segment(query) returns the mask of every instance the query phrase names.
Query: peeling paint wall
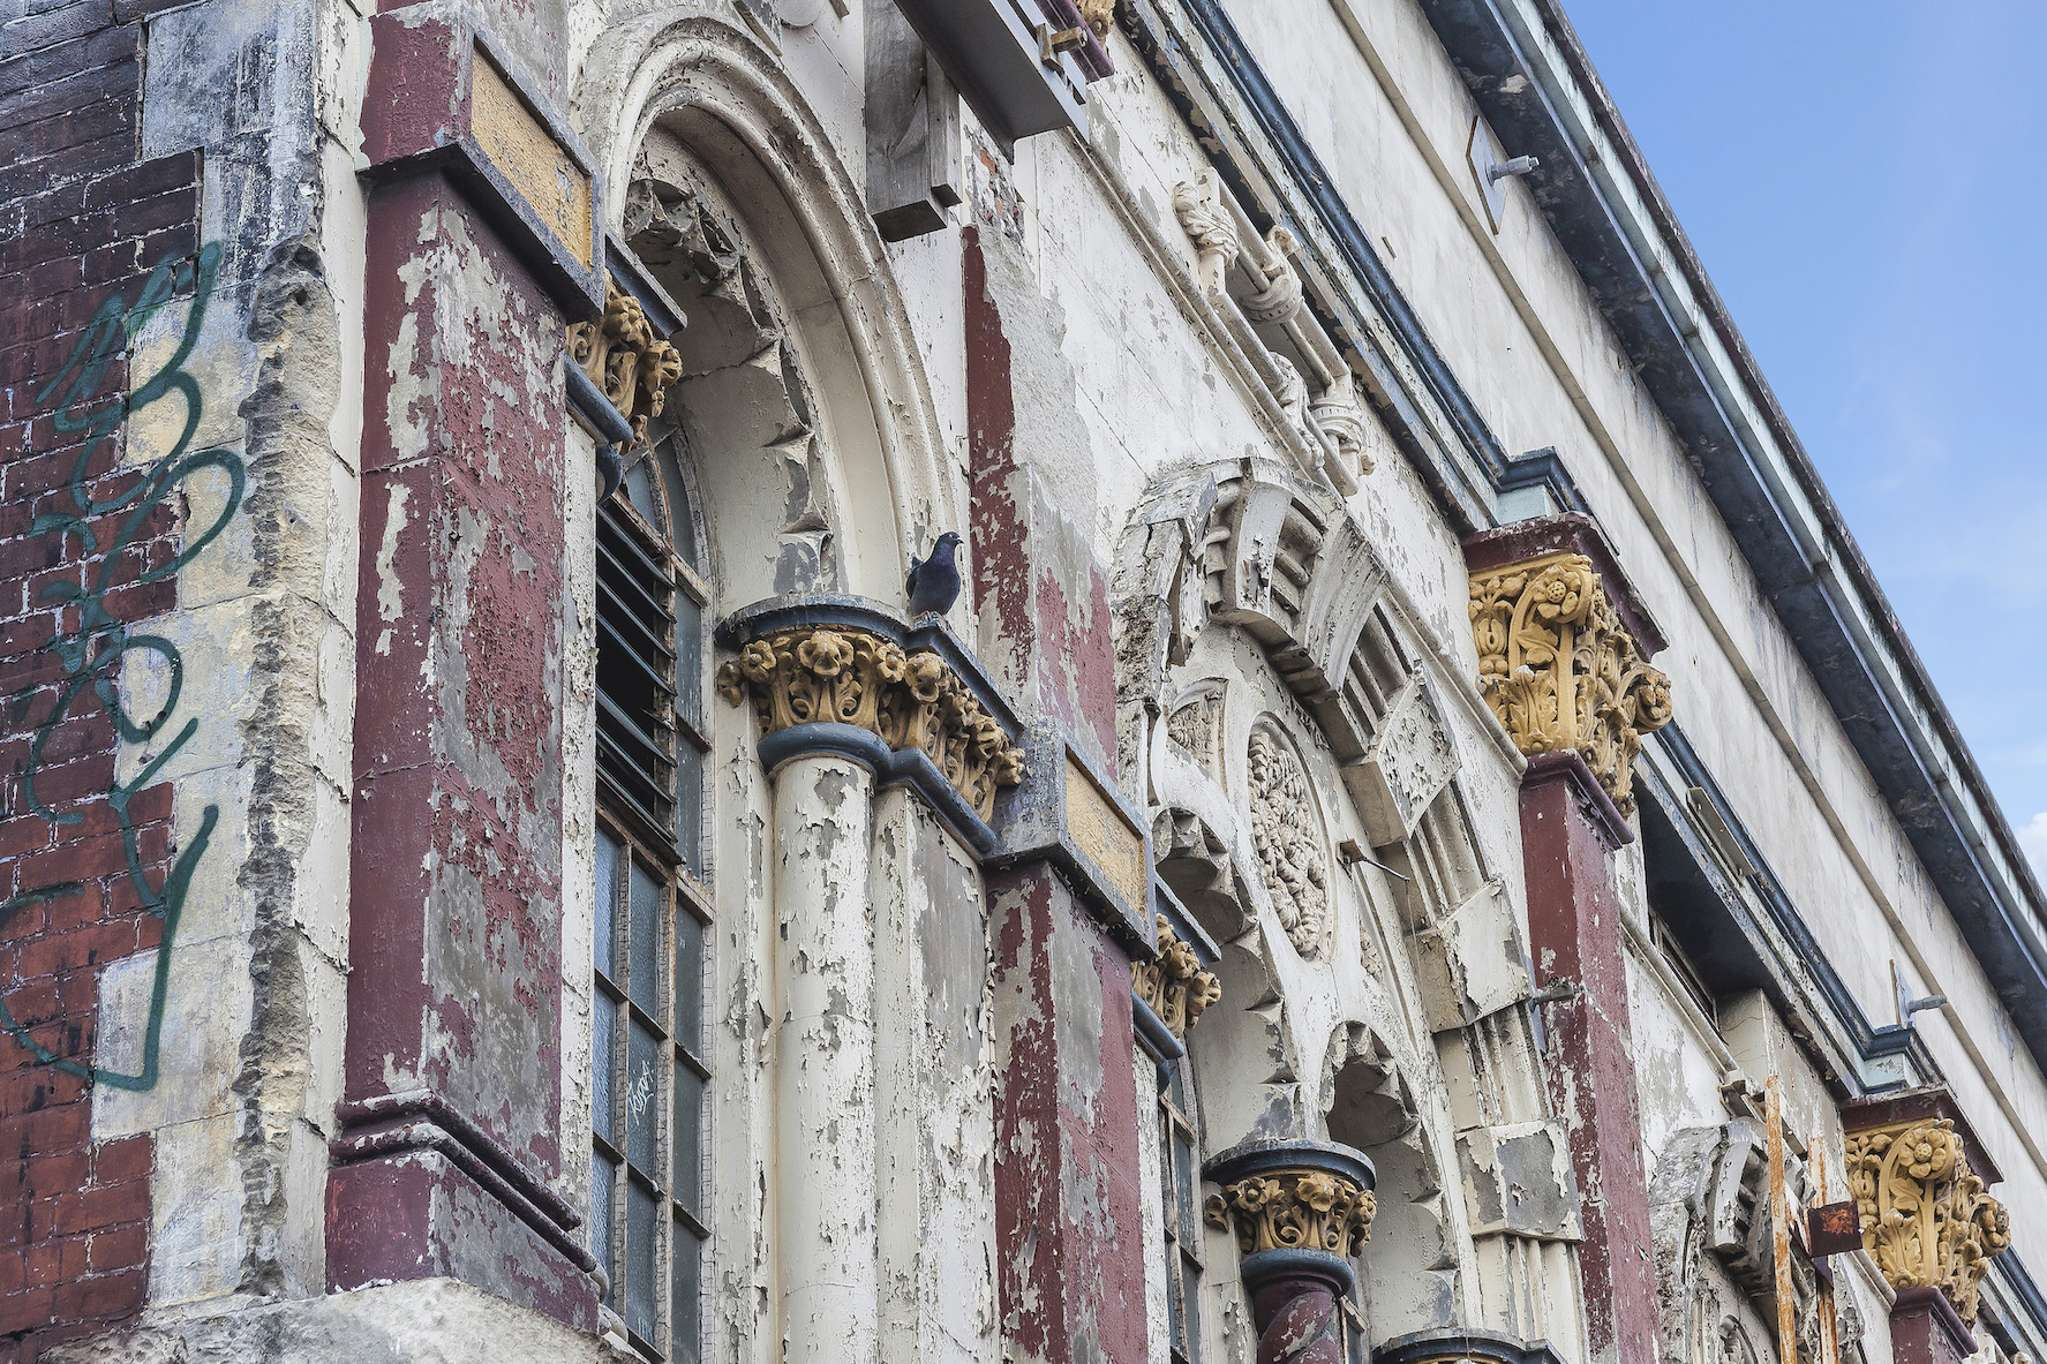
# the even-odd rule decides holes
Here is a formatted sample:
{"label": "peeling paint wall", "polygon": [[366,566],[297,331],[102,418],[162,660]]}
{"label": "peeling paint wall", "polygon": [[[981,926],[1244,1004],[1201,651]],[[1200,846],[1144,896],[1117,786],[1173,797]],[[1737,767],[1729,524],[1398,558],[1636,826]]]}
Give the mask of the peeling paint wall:
{"label": "peeling paint wall", "polygon": [[[464,117],[463,62],[497,62],[542,137],[580,143],[603,222],[685,314],[668,414],[702,491],[714,618],[782,593],[854,593],[899,610],[905,564],[945,529],[965,532],[966,590],[948,620],[1017,711],[1107,772],[1148,824],[1156,871],[1219,946],[1224,998],[1189,1035],[1204,1150],[1276,1135],[1346,1141],[1378,1162],[1380,1213],[1357,1296],[1370,1340],[1451,1325],[1501,1329],[1588,1364],[1649,1327],[1599,1298],[1658,1210],[1641,1202],[1778,1076],[1795,1153],[1840,1175],[1839,1081],[1761,991],[1699,1007],[1655,933],[1643,852],[1572,845],[1569,875],[1522,794],[1523,762],[1477,692],[1460,527],[1404,450],[1449,436],[1428,402],[1373,388],[1354,354],[1356,491],[1331,491],[1291,454],[1314,429],[1272,365],[1273,327],[1236,326],[1178,202],[1234,137],[1250,140],[1237,195],[1261,237],[1271,205],[1255,135],[1187,116],[1220,98],[1191,67],[1162,82],[1133,43],[1135,0],[1089,95],[1089,135],[1028,138],[1007,156],[969,114],[952,224],[884,247],[866,212],[865,54],[858,0],[549,0],[416,6],[353,0],[0,0],[0,692],[0,997],[0,1359],[623,1359],[588,1262],[596,829],[596,438],[570,414],[561,333],[587,312],[498,186],[445,149],[372,166],[364,129],[423,99],[438,139]],[[1025,858],[995,871],[926,800],[841,752],[763,768],[748,708],[710,712],[706,1359],[1164,1364],[1164,1264],[1154,1079],[1131,1022],[1132,945],[1070,871]],[[2044,1084],[1575,270],[1519,181],[1494,232],[1462,162],[1475,108],[1418,3],[1228,6],[1478,410],[1508,450],[1557,447],[1664,630],[1684,727],[1865,1012],[1888,1023],[1891,961],[1951,1005],[1920,1032],[2003,1168],[2011,1207],[2047,1206]],[[1314,487],[1338,524],[1239,557],[1228,515],[1141,520],[1171,477],[1207,468]],[[1356,795],[1375,704],[1408,687],[1427,692],[1443,778],[1400,830]],[[1210,1230],[1198,1300],[1207,1359],[1249,1358],[1257,1339],[1231,1236]],[[1310,676],[1325,621],[1283,622],[1322,575],[1370,607],[1333,676]],[[1183,543],[1175,602],[1129,601],[1133,531]],[[1387,343],[1383,318],[1335,319],[1354,292],[1307,249],[1308,321]],[[1889,1358],[1881,1278],[1858,1259],[1846,1275],[1869,1360]],[[430,55],[445,30],[449,65],[377,77],[400,35]],[[2038,1219],[2020,1218],[2020,1253],[2047,1264]]]}

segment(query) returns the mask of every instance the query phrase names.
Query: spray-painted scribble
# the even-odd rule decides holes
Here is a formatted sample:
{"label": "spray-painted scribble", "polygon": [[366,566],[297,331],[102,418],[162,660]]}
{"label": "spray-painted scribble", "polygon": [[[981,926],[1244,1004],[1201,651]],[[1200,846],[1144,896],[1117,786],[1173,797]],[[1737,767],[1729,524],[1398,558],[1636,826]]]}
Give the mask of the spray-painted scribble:
{"label": "spray-painted scribble", "polygon": [[[45,603],[61,607],[59,627],[47,645],[63,665],[62,679],[48,713],[38,716],[19,784],[26,810],[58,826],[80,823],[85,815],[48,806],[36,790],[47,742],[61,724],[88,705],[107,714],[121,743],[157,745],[176,720],[183,683],[183,658],[170,639],[131,630],[107,610],[107,596],[115,587],[168,579],[203,552],[236,514],[242,499],[246,474],[239,454],[225,449],[188,450],[205,412],[200,384],[184,367],[199,337],[218,278],[221,247],[210,243],[193,258],[163,261],[147,278],[132,304],[117,295],[101,306],[57,377],[38,394],[38,402],[54,401],[55,427],[84,441],[67,483],[68,506],[36,517],[30,533],[79,537],[89,569],[87,584],[56,582],[43,588]],[[161,935],[140,1064],[131,1074],[89,1066],[54,1053],[36,1041],[0,1000],[0,1025],[41,1062],[100,1084],[139,1091],[155,1086],[174,939],[189,885],[218,820],[218,807],[211,806],[159,884],[150,883],[129,804],[193,738],[200,721],[188,717],[129,783],[114,782],[105,795],[124,842],[127,876],[146,912],[161,918]],[[178,553],[117,583],[122,551],[143,535],[155,512],[190,479],[211,469],[226,477],[227,494],[210,523],[187,527]],[[129,417],[165,400],[183,403],[183,425],[173,446],[141,472],[140,481],[102,499],[93,497],[92,480],[111,466],[105,457]],[[177,304],[187,309],[173,354],[154,375],[124,394],[100,392],[106,372],[157,314]],[[147,719],[132,716],[119,693],[123,659],[136,652],[155,656],[165,686],[161,706]],[[0,905],[0,934],[21,911],[81,888],[72,884],[29,889]],[[23,721],[35,701],[33,689],[14,698]]]}

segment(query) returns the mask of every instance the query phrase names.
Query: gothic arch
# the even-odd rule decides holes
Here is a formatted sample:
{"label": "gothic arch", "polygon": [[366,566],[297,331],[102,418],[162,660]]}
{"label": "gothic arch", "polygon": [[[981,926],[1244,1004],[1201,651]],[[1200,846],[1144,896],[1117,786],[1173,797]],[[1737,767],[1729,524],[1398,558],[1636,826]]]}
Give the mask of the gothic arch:
{"label": "gothic arch", "polygon": [[[753,355],[715,355],[720,367],[751,367],[740,396],[778,411],[757,418],[774,456],[788,466],[790,496],[767,499],[744,487],[706,490],[714,502],[752,503],[777,554],[764,565],[741,563],[735,601],[792,590],[832,590],[899,603],[905,558],[942,530],[964,525],[964,491],[946,459],[921,360],[883,249],[851,176],[802,95],[747,30],[679,4],[623,0],[592,21],[597,33],[578,65],[571,112],[604,172],[613,231],[643,233],[653,217],[707,187],[732,208],[779,301],[779,323],[791,345],[770,354],[767,336]],[[721,350],[739,350],[755,331],[770,332],[749,281],[712,278],[697,292]],[[703,184],[678,184],[677,161]],[[666,151],[670,165],[649,165],[653,151]],[[797,537],[810,543],[810,555],[788,549]],[[677,225],[654,221],[654,231],[672,235]]]}

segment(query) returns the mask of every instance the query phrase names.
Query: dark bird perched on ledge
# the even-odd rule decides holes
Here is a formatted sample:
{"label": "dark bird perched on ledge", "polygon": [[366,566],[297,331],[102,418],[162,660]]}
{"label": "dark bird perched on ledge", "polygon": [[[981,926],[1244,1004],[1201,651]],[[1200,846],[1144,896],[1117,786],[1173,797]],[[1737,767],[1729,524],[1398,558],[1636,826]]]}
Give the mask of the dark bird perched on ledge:
{"label": "dark bird perched on ledge", "polygon": [[950,611],[961,591],[961,580],[955,556],[956,548],[962,542],[959,534],[948,531],[939,537],[928,559],[912,556],[906,586],[909,612],[913,618],[928,613],[944,614]]}

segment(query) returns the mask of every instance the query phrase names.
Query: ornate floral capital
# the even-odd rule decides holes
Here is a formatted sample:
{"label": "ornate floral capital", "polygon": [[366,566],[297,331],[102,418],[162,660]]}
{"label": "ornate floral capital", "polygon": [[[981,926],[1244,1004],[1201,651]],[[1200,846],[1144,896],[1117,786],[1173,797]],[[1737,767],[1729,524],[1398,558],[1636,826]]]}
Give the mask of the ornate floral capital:
{"label": "ornate floral capital", "polygon": [[636,445],[646,442],[649,419],[662,413],[668,387],[682,375],[682,360],[674,346],[656,336],[640,302],[608,279],[606,305],[601,322],[573,324],[567,331],[569,357],[632,425]]}
{"label": "ornate floral capital", "polygon": [[1166,1025],[1173,1035],[1183,1039],[1200,1016],[1222,998],[1219,978],[1202,966],[1192,946],[1180,939],[1163,914],[1156,919],[1159,954],[1156,960],[1132,966],[1133,991]]}
{"label": "ornate floral capital", "polygon": [[1473,573],[1470,581],[1469,612],[1480,661],[1480,686],[1491,708],[1525,755],[1578,752],[1623,815],[1634,809],[1632,769],[1644,735],[1669,723],[1672,713],[1669,679],[1641,658],[1636,642],[1607,593],[1592,559],[1583,553],[1560,552]]}
{"label": "ornate floral capital", "polygon": [[1234,1227],[1242,1255],[1272,1250],[1318,1250],[1349,1260],[1369,1240],[1370,1226],[1376,1212],[1376,1194],[1360,1182],[1330,1170],[1304,1167],[1275,1169],[1223,1184],[1220,1193],[1210,1196],[1205,1207],[1206,1221],[1222,1230]]}
{"label": "ornate floral capital", "polygon": [[997,791],[1021,784],[1025,770],[1022,751],[939,654],[930,650],[908,651],[889,638],[849,625],[781,630],[745,643],[738,660],[721,665],[716,680],[719,693],[731,705],[751,699],[763,736],[801,724],[836,723],[868,730],[893,750],[922,750],[981,820],[991,819]]}
{"label": "ornate floral capital", "polygon": [[1897,1123],[1851,1134],[1846,1139],[1846,1159],[1851,1190],[1858,1203],[1866,1248],[1894,1288],[1939,1288],[1966,1323],[1976,1319],[1980,1283],[1991,1259],[2011,1246],[2009,1214],[1970,1167],[1967,1149],[1951,1118],[1935,1117]]}

